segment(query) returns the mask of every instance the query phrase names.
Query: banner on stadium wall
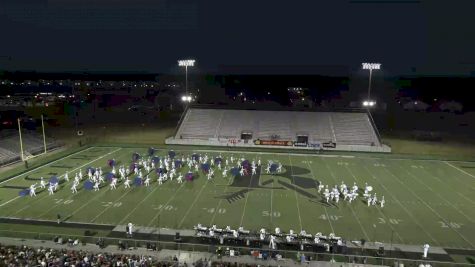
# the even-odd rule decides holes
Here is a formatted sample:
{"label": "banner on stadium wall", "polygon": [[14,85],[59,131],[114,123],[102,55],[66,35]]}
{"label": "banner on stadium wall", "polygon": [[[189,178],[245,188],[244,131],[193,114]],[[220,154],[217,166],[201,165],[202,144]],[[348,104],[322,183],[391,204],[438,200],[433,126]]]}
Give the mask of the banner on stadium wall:
{"label": "banner on stadium wall", "polygon": [[320,149],[321,148],[321,144],[319,143],[309,143],[308,146],[315,149]]}
{"label": "banner on stadium wall", "polygon": [[294,142],[294,144],[293,145],[297,147],[306,147],[309,145],[307,143],[303,142]]}
{"label": "banner on stadium wall", "polygon": [[258,140],[254,140],[254,144],[257,145],[268,145],[285,146],[293,146],[293,141],[275,140],[264,140],[256,139]]}
{"label": "banner on stadium wall", "polygon": [[336,143],[334,142],[325,142],[321,144],[323,145],[322,146],[325,148],[336,148]]}

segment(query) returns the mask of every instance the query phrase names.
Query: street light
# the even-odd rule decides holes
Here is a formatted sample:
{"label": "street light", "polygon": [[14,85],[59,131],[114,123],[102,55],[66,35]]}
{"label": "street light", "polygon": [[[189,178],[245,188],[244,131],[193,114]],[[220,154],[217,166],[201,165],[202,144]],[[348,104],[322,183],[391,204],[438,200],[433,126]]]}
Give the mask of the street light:
{"label": "street light", "polygon": [[381,68],[381,64],[379,63],[362,63],[362,68],[370,71],[369,78],[368,95],[368,96],[367,100],[370,101],[371,82],[372,76],[372,70],[379,70]]}
{"label": "street light", "polygon": [[178,65],[181,67],[185,67],[185,73],[186,77],[185,84],[185,93],[188,94],[187,88],[188,84],[187,73],[189,72],[187,71],[188,67],[190,67],[194,66],[195,60],[193,59],[187,59],[185,60],[178,60]]}

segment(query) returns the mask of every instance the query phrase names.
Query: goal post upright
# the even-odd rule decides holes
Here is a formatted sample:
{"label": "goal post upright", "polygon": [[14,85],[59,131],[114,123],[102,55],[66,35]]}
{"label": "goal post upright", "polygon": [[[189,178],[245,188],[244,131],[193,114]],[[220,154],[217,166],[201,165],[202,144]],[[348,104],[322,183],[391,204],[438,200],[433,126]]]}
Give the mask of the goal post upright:
{"label": "goal post upright", "polygon": [[47,151],[46,141],[45,132],[44,123],[43,114],[41,115],[42,129],[43,138],[44,148],[44,152],[46,155]]}
{"label": "goal post upright", "polygon": [[20,152],[21,160],[24,161],[24,156],[22,140],[21,129],[20,118],[17,119],[18,125],[19,136],[20,148]]}

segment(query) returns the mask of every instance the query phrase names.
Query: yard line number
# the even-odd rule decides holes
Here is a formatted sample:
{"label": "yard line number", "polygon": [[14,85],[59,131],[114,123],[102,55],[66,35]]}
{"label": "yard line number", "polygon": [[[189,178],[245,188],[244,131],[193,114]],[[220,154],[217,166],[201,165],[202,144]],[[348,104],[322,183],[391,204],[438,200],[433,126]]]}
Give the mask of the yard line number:
{"label": "yard line number", "polygon": [[439,221],[441,228],[453,228],[457,229],[461,228],[462,224],[463,225],[462,223],[450,222]]}
{"label": "yard line number", "polygon": [[220,209],[212,208],[203,208],[204,211],[212,214],[216,213],[221,214],[222,214],[226,213],[226,209],[224,208],[218,208]]}
{"label": "yard line number", "polygon": [[118,207],[122,206],[122,202],[102,202],[102,206],[106,208],[110,208],[110,207],[114,208],[118,208]]}
{"label": "yard line number", "polygon": [[278,211],[272,211],[272,212],[265,210],[266,211],[262,211],[262,216],[265,217],[281,217],[281,213]]}
{"label": "yard line number", "polygon": [[391,218],[386,219],[381,217],[378,218],[378,223],[381,224],[387,224],[387,223],[391,224],[396,225],[402,222],[404,220],[399,219]]}
{"label": "yard line number", "polygon": [[424,166],[420,165],[411,165],[411,168],[420,169],[424,169]]}
{"label": "yard line number", "polygon": [[179,208],[172,206],[174,205],[169,205],[159,204],[161,205],[154,206],[153,209],[156,210],[162,210],[162,209],[166,211],[177,211],[178,209]]}
{"label": "yard line number", "polygon": [[349,166],[349,163],[347,162],[337,162],[337,165],[342,166]]}
{"label": "yard line number", "polygon": [[70,204],[74,201],[71,199],[66,200],[62,199],[54,199],[54,202],[59,205],[59,204],[66,205]]}
{"label": "yard line number", "polygon": [[328,216],[325,214],[323,214],[318,217],[318,218],[322,220],[326,220],[337,221],[341,218],[344,216],[336,215],[328,215]]}

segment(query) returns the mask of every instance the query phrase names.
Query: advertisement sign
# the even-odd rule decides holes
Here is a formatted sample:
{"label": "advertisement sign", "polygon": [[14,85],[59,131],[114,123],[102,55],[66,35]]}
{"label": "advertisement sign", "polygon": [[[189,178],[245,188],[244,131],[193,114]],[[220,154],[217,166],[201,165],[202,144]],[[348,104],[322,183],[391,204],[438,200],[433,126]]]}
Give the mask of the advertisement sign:
{"label": "advertisement sign", "polygon": [[321,144],[323,145],[322,146],[325,148],[336,148],[336,143],[334,142],[325,142]]}
{"label": "advertisement sign", "polygon": [[254,141],[255,146],[256,145],[268,145],[285,146],[293,146],[293,141],[275,140],[262,140],[258,139]]}
{"label": "advertisement sign", "polygon": [[307,143],[303,142],[294,142],[294,146],[299,147],[306,147],[309,145]]}
{"label": "advertisement sign", "polygon": [[321,144],[319,143],[309,143],[309,147],[311,147],[315,149],[320,149],[321,148]]}

